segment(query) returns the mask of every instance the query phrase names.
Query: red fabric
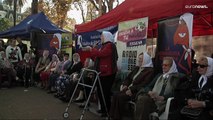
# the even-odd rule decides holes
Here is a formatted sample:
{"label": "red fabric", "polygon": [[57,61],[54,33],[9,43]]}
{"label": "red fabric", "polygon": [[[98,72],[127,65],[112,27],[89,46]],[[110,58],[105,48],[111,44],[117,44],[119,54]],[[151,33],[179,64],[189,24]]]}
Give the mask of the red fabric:
{"label": "red fabric", "polygon": [[42,71],[40,74],[40,79],[43,81],[47,81],[48,80],[50,75],[50,71]]}
{"label": "red fabric", "polygon": [[[213,21],[211,16],[213,16],[213,0],[125,0],[124,2],[114,9],[102,16],[90,22],[78,25],[75,26],[76,32],[77,33],[87,32],[96,30],[108,27],[114,25],[118,25],[119,22],[135,19],[145,17],[149,17],[149,26],[148,37],[152,37],[156,36],[157,31],[156,33],[157,28],[156,23],[159,20],[170,18],[176,16],[181,15],[187,12],[191,12],[195,17],[194,16],[193,31],[193,36],[213,34],[213,27],[210,27],[205,21],[200,19],[202,15],[206,17],[204,18],[213,26]],[[209,8],[192,8],[196,6],[191,6],[191,8],[187,7],[191,5],[205,5]]]}
{"label": "red fabric", "polygon": [[50,64],[51,64],[48,69],[49,70],[43,71],[40,73],[40,77],[42,81],[45,81],[49,80],[49,77],[51,73],[51,69],[56,67],[57,63],[55,65],[55,62],[51,62]]}
{"label": "red fabric", "polygon": [[81,62],[84,63],[84,61],[87,59],[85,58],[90,58],[91,57],[90,52],[86,51],[82,51],[80,48],[78,51],[78,53],[80,56]]}
{"label": "red fabric", "polygon": [[112,49],[112,45],[111,44],[113,43],[106,43],[108,44],[104,44],[101,48],[101,50],[99,50],[95,48],[94,47],[91,51],[91,57],[96,57],[100,58],[99,65],[99,69],[101,73],[100,75],[102,76],[106,76],[111,75],[113,74],[112,67],[113,67],[112,64],[112,53],[113,55],[112,51],[113,53]]}

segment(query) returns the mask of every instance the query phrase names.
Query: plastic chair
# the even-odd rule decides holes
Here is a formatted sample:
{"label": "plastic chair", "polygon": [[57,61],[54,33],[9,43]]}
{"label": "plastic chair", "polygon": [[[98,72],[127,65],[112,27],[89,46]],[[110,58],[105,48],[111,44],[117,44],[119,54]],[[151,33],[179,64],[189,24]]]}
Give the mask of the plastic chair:
{"label": "plastic chair", "polygon": [[[175,97],[171,97],[167,99],[166,107],[164,112],[160,115],[159,116],[157,112],[154,112],[149,115],[151,116],[155,116],[159,118],[159,120],[168,120],[170,106],[171,102],[174,98]],[[134,110],[135,113],[136,109],[136,103],[132,101],[127,102],[131,105],[132,105],[132,106]]]}
{"label": "plastic chair", "polygon": [[171,97],[167,99],[166,107],[164,112],[160,115],[159,116],[157,112],[155,112],[151,113],[151,116],[158,116],[159,120],[168,120],[169,112],[171,102],[174,98],[175,97]]}

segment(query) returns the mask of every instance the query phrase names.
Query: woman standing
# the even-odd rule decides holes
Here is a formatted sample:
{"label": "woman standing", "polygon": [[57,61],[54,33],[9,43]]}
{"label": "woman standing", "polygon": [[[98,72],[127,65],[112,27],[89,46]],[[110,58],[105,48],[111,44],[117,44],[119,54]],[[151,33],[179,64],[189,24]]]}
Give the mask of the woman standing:
{"label": "woman standing", "polygon": [[97,71],[100,72],[100,80],[106,104],[106,109],[102,98],[102,96],[99,84],[98,83],[97,89],[98,87],[98,96],[100,101],[101,109],[99,112],[102,113],[102,117],[106,117],[107,114],[105,113],[109,112],[111,103],[111,90],[115,77],[117,70],[117,62],[118,56],[116,47],[114,43],[113,44],[114,39],[112,34],[110,32],[104,31],[103,31],[101,35],[101,41],[102,45],[100,49],[88,47],[84,50],[90,51],[92,59],[93,58],[95,58],[95,66],[94,66]]}

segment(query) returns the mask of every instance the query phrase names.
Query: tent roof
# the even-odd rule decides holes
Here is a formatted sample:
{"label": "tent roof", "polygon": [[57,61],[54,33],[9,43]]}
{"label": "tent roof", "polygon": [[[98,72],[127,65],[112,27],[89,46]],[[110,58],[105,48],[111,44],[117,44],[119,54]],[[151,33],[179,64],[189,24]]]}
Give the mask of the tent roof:
{"label": "tent roof", "polygon": [[39,13],[34,15],[31,15],[26,18],[17,25],[7,30],[0,33],[0,37],[3,38],[9,38],[17,36],[19,36],[23,38],[30,38],[30,33],[33,31],[45,33],[59,33],[68,32],[59,28],[50,21],[46,15],[42,12]]}
{"label": "tent roof", "polygon": [[[176,16],[183,14],[187,12],[191,12],[194,16],[193,32],[193,36],[200,35],[213,34],[213,0],[125,0],[125,1],[114,9],[107,13],[90,22],[78,25],[75,26],[76,32],[77,33],[87,32],[96,30],[108,27],[113,25],[117,25],[119,22],[140,18],[145,17],[149,17],[149,31],[148,36],[152,38],[153,31],[156,32],[157,26],[157,21],[160,20]],[[206,8],[197,8],[201,6],[208,7]],[[153,34],[156,35],[156,33]]]}

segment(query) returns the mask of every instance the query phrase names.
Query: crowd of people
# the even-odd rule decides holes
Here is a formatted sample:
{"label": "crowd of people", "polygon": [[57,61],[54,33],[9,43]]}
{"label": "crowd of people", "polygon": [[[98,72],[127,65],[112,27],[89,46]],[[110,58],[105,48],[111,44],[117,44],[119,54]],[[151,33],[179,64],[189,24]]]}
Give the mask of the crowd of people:
{"label": "crowd of people", "polygon": [[[119,91],[115,92],[111,91],[112,86],[115,81],[117,70],[117,62],[118,56],[115,44],[114,43],[113,35],[109,32],[104,31],[101,35],[101,42],[102,46],[98,48],[96,43],[93,47],[89,46],[83,48],[82,50],[86,51],[90,54],[83,64],[78,53],[74,53],[72,56],[72,60],[69,59],[70,54],[66,53],[62,55],[57,54],[49,55],[49,50],[44,50],[42,55],[37,62],[35,60],[32,54],[27,51],[26,45],[21,42],[20,38],[12,39],[8,46],[4,46],[4,41],[0,40],[0,70],[1,68],[0,77],[0,86],[3,81],[3,77],[6,77],[10,87],[17,79],[22,79],[25,87],[29,87],[30,83],[30,80],[34,79],[34,85],[38,86],[47,91],[47,93],[54,93],[54,96],[65,102],[69,102],[80,77],[83,68],[91,69],[100,72],[100,84],[96,84],[98,99],[100,103],[100,110],[96,111],[101,114],[101,117],[108,117],[114,120],[122,120],[128,113],[132,112],[131,118],[135,120],[149,120],[151,112],[156,112],[160,115],[165,109],[166,103],[168,98],[175,97],[174,104],[171,104],[171,108],[174,108],[169,119],[174,120],[172,119],[178,120],[182,119],[186,120],[190,119],[205,120],[211,120],[213,117],[213,91],[212,93],[213,85],[212,79],[213,71],[213,58],[203,56],[199,58],[193,67],[192,73],[188,75],[178,72],[176,64],[173,58],[168,56],[163,58],[162,67],[162,73],[156,74],[152,58],[145,52],[141,52],[138,56],[137,66],[130,72],[121,85]],[[81,86],[77,95],[73,101],[76,102],[84,102],[88,97],[91,89],[86,87]],[[84,84],[92,85],[95,78],[95,73],[91,72],[86,72],[83,74]],[[198,115],[194,116],[190,116],[189,114],[182,112],[183,108],[203,110]],[[129,107],[129,101],[135,102],[136,106],[133,112]],[[16,46],[16,40],[20,43]],[[84,103],[80,106],[84,108]],[[101,92],[101,91],[103,91],[103,97]]]}

